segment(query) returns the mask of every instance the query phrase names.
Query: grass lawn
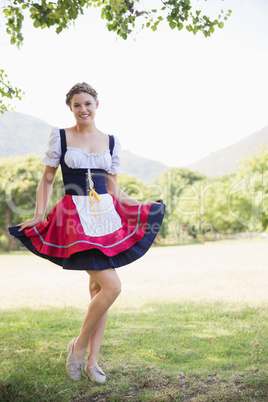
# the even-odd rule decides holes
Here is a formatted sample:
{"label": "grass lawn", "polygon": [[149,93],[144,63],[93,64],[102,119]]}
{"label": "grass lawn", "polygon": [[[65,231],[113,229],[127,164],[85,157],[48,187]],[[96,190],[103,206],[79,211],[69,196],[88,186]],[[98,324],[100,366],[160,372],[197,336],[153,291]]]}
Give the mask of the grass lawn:
{"label": "grass lawn", "polygon": [[29,254],[10,255],[6,254],[0,256],[1,341],[0,346],[0,401],[11,401],[268,401],[268,325],[267,321],[268,291],[267,242],[252,242],[248,241],[175,247],[153,248],[144,258],[127,268],[117,270],[123,284],[123,292],[110,310],[109,317],[101,351],[100,364],[108,376],[105,385],[92,384],[86,377],[77,382],[70,381],[65,372],[66,348],[68,343],[79,331],[88,304],[87,277],[86,272],[67,272]]}

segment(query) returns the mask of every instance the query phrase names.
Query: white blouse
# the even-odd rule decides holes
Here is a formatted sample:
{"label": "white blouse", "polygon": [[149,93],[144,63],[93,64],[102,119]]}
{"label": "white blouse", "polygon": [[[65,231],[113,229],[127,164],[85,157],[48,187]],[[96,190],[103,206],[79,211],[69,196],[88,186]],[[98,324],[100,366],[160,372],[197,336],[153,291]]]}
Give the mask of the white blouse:
{"label": "white blouse", "polygon": [[[112,157],[109,149],[98,154],[94,153],[88,153],[85,151],[78,148],[72,147],[67,146],[67,150],[64,159],[67,166],[74,169],[78,168],[95,169],[102,169],[106,171],[111,174],[121,174],[120,165],[120,156],[121,146],[120,142],[116,136],[114,136],[115,142]],[[52,167],[58,167],[60,160],[61,155],[61,151],[60,128],[54,127],[51,132],[46,152],[44,157],[42,161],[43,164],[48,165]]]}

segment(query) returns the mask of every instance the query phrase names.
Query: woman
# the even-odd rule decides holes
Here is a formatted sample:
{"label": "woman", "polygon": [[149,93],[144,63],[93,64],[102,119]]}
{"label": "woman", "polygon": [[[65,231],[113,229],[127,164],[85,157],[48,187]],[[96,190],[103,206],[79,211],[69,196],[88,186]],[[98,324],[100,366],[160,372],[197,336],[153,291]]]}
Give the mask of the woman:
{"label": "woman", "polygon": [[[56,128],[52,130],[46,154],[42,161],[46,165],[37,190],[36,211],[34,218],[10,229],[10,233],[18,238],[32,252],[61,266],[65,269],[86,270],[90,277],[90,289],[91,301],[78,337],[72,339],[67,348],[68,353],[66,367],[69,377],[74,380],[81,380],[83,366],[91,381],[103,383],[107,377],[98,365],[98,356],[107,318],[108,310],[121,292],[121,284],[115,268],[131,263],[143,255],[150,247],[160,228],[164,214],[164,205],[160,202],[151,202],[141,203],[126,195],[118,186],[117,175],[120,171],[120,144],[117,138],[103,133],[96,127],[95,117],[99,104],[96,91],[89,84],[84,83],[73,86],[66,96],[66,102],[74,116],[76,122],[74,126],[64,130]],[[47,220],[43,221],[59,163],[61,167],[65,191],[65,197],[47,214]],[[85,366],[84,359],[88,347],[89,352]]]}

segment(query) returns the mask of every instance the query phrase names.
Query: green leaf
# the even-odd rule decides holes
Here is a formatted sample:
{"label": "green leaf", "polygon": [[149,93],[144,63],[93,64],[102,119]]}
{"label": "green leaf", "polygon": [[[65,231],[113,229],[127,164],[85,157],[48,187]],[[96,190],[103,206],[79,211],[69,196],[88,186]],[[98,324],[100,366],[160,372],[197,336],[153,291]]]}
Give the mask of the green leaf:
{"label": "green leaf", "polygon": [[170,28],[173,29],[178,25],[173,21],[170,21],[169,24]]}
{"label": "green leaf", "polygon": [[218,25],[219,28],[223,28],[224,27],[224,23],[222,22],[221,21]]}
{"label": "green leaf", "polygon": [[70,18],[71,19],[76,19],[78,14],[78,12],[75,6],[71,7],[68,11],[68,15]]}
{"label": "green leaf", "polygon": [[33,24],[34,27],[37,28],[41,26],[41,24],[39,20],[35,20]]}
{"label": "green leaf", "polygon": [[108,21],[112,21],[113,19],[112,15],[109,13],[106,14],[106,18]]}

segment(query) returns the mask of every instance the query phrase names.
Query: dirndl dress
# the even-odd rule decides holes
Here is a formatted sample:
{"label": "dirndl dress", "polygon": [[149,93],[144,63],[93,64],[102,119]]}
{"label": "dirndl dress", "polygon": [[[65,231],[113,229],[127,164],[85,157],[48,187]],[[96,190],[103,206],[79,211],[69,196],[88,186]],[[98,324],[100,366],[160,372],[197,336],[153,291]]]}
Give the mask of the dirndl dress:
{"label": "dirndl dress", "polygon": [[32,227],[19,232],[19,226],[9,227],[10,234],[15,236],[33,253],[63,267],[64,269],[77,270],[102,270],[110,268],[117,268],[131,263],[144,255],[151,246],[160,229],[165,211],[165,206],[160,199],[161,204],[143,204],[131,206],[121,203],[107,191],[106,180],[112,179],[113,175],[120,173],[120,143],[117,137],[109,135],[109,149],[99,154],[89,153],[75,147],[67,147],[65,129],[52,128],[47,153],[41,162],[56,168],[60,163],[65,193],[63,197],[47,215],[47,219]]}

